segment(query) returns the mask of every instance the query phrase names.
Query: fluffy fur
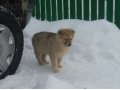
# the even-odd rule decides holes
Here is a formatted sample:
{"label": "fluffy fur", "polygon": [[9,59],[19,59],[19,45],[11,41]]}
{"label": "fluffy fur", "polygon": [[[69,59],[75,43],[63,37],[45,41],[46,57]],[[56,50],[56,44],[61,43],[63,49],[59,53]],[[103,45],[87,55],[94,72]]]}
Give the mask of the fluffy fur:
{"label": "fluffy fur", "polygon": [[34,49],[35,54],[37,59],[39,63],[39,64],[43,65],[48,63],[46,59],[46,55],[49,55],[51,60],[51,62],[53,69],[54,72],[58,72],[60,67],[62,67],[61,62],[64,55],[68,50],[69,47],[71,46],[72,40],[74,36],[75,31],[71,29],[59,29],[57,33],[45,32],[40,32],[35,34],[32,39],[32,42]]}

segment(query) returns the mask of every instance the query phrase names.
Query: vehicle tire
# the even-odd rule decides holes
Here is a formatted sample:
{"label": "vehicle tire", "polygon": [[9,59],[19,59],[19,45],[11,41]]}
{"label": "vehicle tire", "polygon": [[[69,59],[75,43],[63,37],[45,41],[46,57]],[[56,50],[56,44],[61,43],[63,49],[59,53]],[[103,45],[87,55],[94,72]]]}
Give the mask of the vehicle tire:
{"label": "vehicle tire", "polygon": [[22,29],[21,29],[19,24],[18,21],[13,13],[6,9],[2,7],[0,7],[0,79],[4,78],[8,75],[14,74],[16,71],[19,65],[21,58],[23,50],[23,34]]}

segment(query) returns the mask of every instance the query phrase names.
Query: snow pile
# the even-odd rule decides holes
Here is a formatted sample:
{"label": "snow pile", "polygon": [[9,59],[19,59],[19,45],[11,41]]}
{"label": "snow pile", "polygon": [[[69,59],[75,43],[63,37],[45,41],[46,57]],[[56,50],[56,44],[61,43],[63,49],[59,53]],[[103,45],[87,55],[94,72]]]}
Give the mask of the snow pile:
{"label": "snow pile", "polygon": [[[5,78],[6,79],[0,81],[0,88],[52,88],[50,89],[57,88],[55,89],[64,88],[120,88],[120,36],[120,32],[118,28],[113,24],[105,20],[90,21],[72,20],[63,20],[51,22],[45,21],[40,21],[33,18],[32,18],[30,22],[24,31],[24,41],[25,39],[24,50],[22,60],[20,66],[17,71],[15,75],[9,76]],[[41,31],[45,31],[56,32],[60,28],[73,28],[75,31],[75,35],[72,46],[67,54],[64,56],[63,61],[63,68],[61,69],[59,73],[54,73],[52,72],[52,68],[50,64],[43,66],[38,65],[38,63],[35,57],[33,50],[33,48],[31,43],[31,39],[34,34]],[[49,56],[48,59],[49,61]]]}

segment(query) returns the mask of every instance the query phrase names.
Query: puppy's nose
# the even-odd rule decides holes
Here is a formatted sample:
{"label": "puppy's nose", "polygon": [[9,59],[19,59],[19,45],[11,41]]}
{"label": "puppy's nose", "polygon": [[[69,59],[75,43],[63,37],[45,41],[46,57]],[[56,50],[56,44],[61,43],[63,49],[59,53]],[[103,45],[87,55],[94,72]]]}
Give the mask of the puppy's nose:
{"label": "puppy's nose", "polygon": [[69,43],[68,46],[71,46],[71,43]]}

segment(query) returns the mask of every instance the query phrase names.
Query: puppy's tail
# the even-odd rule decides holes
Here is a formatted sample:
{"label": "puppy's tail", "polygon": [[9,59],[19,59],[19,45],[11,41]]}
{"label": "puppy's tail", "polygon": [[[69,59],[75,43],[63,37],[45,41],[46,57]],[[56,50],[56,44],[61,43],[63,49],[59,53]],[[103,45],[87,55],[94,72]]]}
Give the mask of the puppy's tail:
{"label": "puppy's tail", "polygon": [[34,47],[35,38],[35,34],[32,38],[32,44]]}
{"label": "puppy's tail", "polygon": [[37,41],[37,35],[35,34],[32,39],[32,44],[34,51],[35,55],[38,61],[38,54],[37,43],[38,39]]}
{"label": "puppy's tail", "polygon": [[37,40],[36,33],[32,38],[32,45],[35,50],[36,42],[36,38]]}

